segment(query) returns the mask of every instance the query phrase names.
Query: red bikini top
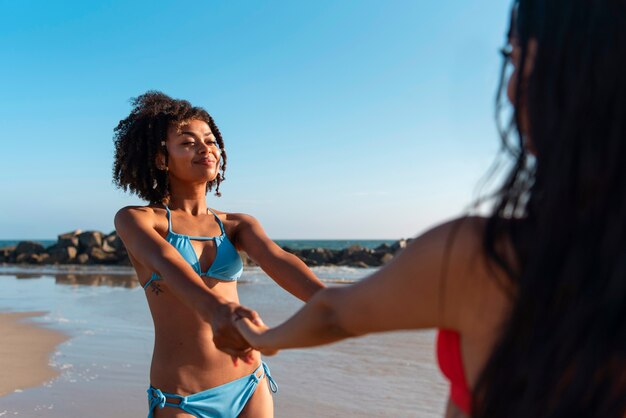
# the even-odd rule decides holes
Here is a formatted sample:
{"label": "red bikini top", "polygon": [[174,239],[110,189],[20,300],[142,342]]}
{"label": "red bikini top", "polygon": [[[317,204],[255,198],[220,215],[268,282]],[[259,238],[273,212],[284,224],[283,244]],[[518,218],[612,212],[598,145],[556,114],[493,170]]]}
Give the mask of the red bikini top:
{"label": "red bikini top", "polygon": [[438,331],[437,340],[437,356],[440,369],[450,382],[450,399],[460,410],[469,416],[471,409],[471,391],[466,381],[461,353],[460,336],[458,332],[451,330],[442,329]]}

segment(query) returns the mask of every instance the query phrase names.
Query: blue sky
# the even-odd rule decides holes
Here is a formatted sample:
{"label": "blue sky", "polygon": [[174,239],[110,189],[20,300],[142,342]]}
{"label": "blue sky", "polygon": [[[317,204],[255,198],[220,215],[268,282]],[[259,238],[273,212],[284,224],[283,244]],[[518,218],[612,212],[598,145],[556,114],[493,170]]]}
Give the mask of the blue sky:
{"label": "blue sky", "polygon": [[1,194],[0,239],[49,239],[72,229],[112,231],[114,213],[122,206],[140,203],[139,199],[115,189],[111,181],[113,127],[130,112],[129,99],[153,88],[205,107],[214,117],[224,136],[229,162],[221,198],[208,197],[209,207],[257,216],[272,239],[396,238],[412,236],[441,221],[461,213],[475,196],[476,186],[496,155],[499,145],[493,120],[493,102],[500,65],[497,49],[503,44],[509,1],[495,0],[455,1],[396,0],[380,1],[152,1],[0,1],[0,143],[0,186]]}

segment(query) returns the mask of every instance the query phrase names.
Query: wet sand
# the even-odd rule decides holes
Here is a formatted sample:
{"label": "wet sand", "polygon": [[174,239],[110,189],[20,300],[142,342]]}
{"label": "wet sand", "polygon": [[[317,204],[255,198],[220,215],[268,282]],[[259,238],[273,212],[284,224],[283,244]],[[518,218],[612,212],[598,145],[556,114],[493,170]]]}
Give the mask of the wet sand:
{"label": "wet sand", "polygon": [[49,359],[56,346],[65,341],[67,337],[60,332],[47,329],[26,320],[45,314],[42,312],[30,312],[26,313],[0,313],[0,331],[2,335],[2,341],[0,345],[0,392],[0,396],[40,385],[58,376],[59,372],[49,365]]}

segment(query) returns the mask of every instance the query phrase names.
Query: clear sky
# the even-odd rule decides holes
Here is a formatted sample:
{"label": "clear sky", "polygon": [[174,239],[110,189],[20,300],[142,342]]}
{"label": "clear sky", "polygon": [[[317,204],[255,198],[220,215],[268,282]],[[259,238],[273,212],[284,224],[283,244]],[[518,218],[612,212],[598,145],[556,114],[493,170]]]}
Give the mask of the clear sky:
{"label": "clear sky", "polygon": [[0,239],[53,239],[59,233],[75,229],[112,231],[114,213],[123,206],[142,202],[114,188],[111,178],[113,152],[112,129],[130,110],[129,99],[153,88],[204,107],[214,116],[224,138],[229,160],[221,199],[208,195],[209,207],[255,215],[273,239],[391,239],[413,236],[433,224],[462,213],[475,196],[476,187],[496,155],[499,145],[493,120],[495,90],[501,64],[496,50],[503,44],[510,2],[501,0],[416,0],[214,1],[16,1],[0,0]]}

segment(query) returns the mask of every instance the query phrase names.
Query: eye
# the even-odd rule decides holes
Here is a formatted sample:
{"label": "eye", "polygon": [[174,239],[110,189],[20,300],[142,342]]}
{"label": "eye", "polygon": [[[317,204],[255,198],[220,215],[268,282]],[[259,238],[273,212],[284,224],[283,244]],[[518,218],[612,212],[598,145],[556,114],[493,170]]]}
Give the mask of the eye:
{"label": "eye", "polygon": [[208,146],[218,148],[218,145],[216,141],[214,140],[207,140],[206,143]]}
{"label": "eye", "polygon": [[185,141],[187,142],[183,142],[182,145],[185,146],[193,146],[194,144],[194,142],[192,141]]}

